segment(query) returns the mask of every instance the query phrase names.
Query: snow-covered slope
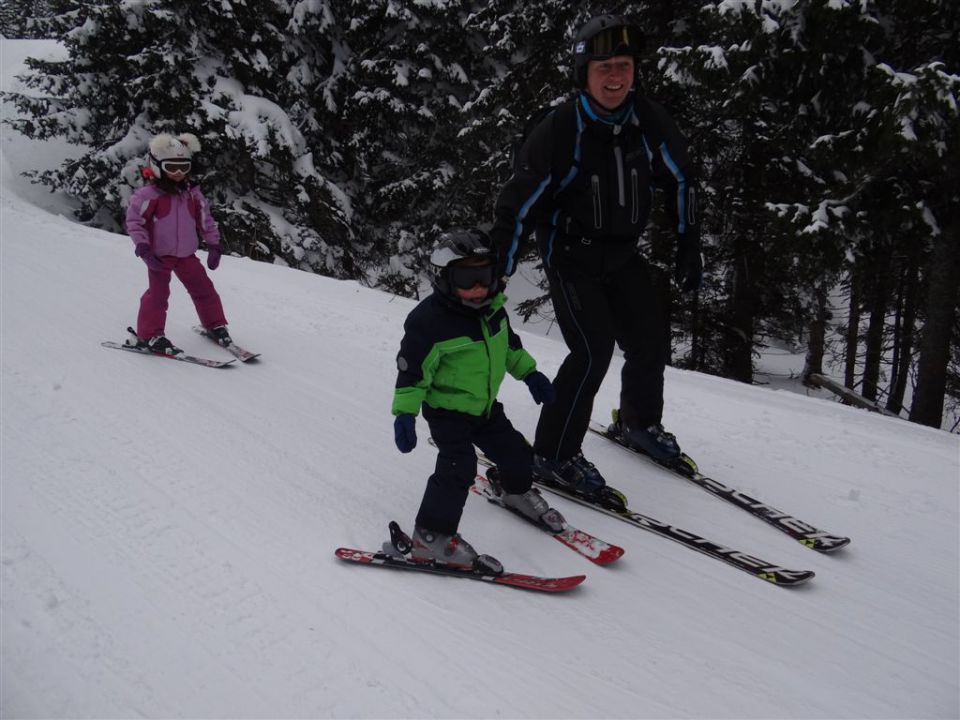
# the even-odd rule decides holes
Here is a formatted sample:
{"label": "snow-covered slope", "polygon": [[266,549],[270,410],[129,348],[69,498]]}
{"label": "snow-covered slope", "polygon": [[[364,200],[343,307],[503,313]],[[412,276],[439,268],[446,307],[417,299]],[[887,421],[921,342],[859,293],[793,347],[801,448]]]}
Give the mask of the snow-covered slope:
{"label": "snow-covered slope", "polygon": [[[466,538],[514,570],[549,575],[587,573],[585,585],[559,597],[455,580],[347,566],[332,556],[337,546],[378,548],[391,518],[410,526],[435,455],[420,421],[420,446],[408,457],[395,451],[389,412],[396,351],[410,300],[288,269],[228,257],[214,274],[237,342],[265,354],[259,364],[214,370],[103,349],[100,340],[119,339],[132,320],[147,277],[127,238],[90,229],[41,208],[16,174],[17,159],[42,158],[45,148],[3,131],[2,276],[2,482],[0,504],[3,717],[958,717],[958,642],[958,481],[960,445],[956,436],[826,402],[668,369],[666,423],[707,473],[822,528],[854,538],[850,547],[832,557],[815,554],[744,513],[590,435],[584,450],[640,511],[788,567],[814,569],[818,577],[800,590],[781,589],[609,517],[557,500],[569,521],[627,549],[617,565],[599,569],[505,512],[471,496],[461,528]],[[224,358],[228,355],[188,329],[196,320],[186,293],[175,281],[167,330],[172,340],[194,354]],[[517,427],[530,434],[538,414],[523,385],[507,380],[501,397]],[[565,348],[548,337],[522,335],[548,376],[560,365]],[[594,409],[599,421],[617,401],[616,361]]]}

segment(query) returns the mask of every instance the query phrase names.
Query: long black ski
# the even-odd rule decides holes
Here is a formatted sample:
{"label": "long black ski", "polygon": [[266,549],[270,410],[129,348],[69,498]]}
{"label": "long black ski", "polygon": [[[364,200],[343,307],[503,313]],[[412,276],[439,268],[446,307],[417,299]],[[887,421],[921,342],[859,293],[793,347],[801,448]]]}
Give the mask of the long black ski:
{"label": "long black ski", "polygon": [[175,355],[158,354],[153,352],[146,348],[140,348],[110,341],[106,341],[101,343],[103,347],[122,350],[155,357],[162,358],[195,364],[213,368],[221,368],[227,366],[236,361],[233,359],[225,361],[207,359],[188,355],[182,353]]}
{"label": "long black ski", "polygon": [[[549,483],[539,476],[535,476],[535,484],[552,493],[683,545],[734,567],[770,583],[786,587],[796,586],[806,582],[814,577],[815,573],[809,570],[791,570],[774,565],[763,559],[724,546],[677,527],[640,513],[629,510],[619,512],[609,509],[557,486]],[[494,467],[493,463],[478,450],[477,455],[479,463],[487,467]]]}
{"label": "long black ski", "polygon": [[[555,578],[550,578],[505,572],[500,568],[499,573],[487,568],[475,569],[458,569],[434,562],[416,562],[408,556],[412,543],[396,522],[390,522],[391,543],[384,543],[384,551],[368,551],[345,548],[338,548],[334,553],[339,559],[353,563],[463,578],[541,592],[562,592],[574,588],[585,580],[584,575]],[[386,546],[393,544],[389,551]]]}
{"label": "long black ski", "polygon": [[621,437],[616,431],[617,424],[616,411],[614,409],[614,423],[608,428],[592,421],[589,427],[591,431],[615,443],[626,450],[640,456],[661,467],[694,483],[699,487],[755,516],[796,540],[805,546],[822,553],[829,553],[841,549],[850,543],[850,538],[831,534],[802,521],[756,499],[734,488],[725,485],[700,473],[696,463],[687,455],[682,453],[673,463],[660,462],[639,450],[624,443]]}
{"label": "long black ski", "polygon": [[193,330],[199,334],[207,338],[219,346],[225,349],[242,362],[245,363],[260,357],[260,353],[254,353],[243,348],[232,342],[230,344],[224,345],[214,336],[209,333],[203,326],[194,326]]}

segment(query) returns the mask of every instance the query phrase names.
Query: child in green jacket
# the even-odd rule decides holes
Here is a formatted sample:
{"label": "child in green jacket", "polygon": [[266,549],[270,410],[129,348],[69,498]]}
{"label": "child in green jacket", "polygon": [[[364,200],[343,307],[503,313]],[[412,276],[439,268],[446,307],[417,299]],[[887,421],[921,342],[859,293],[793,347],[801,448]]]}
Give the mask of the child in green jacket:
{"label": "child in green jacket", "polygon": [[442,235],[432,254],[434,292],[420,303],[405,320],[405,333],[397,359],[398,375],[392,408],[396,443],[401,452],[408,453],[416,446],[415,417],[421,409],[438,450],[435,472],[429,478],[414,527],[412,559],[470,569],[476,565],[477,553],[457,532],[463,508],[477,469],[475,446],[480,448],[497,466],[505,505],[558,531],[564,527],[564,520],[532,487],[532,450],[522,434],[512,427],[495,396],[506,373],[525,382],[537,404],[554,400],[553,384],[537,370],[535,362],[510,327],[501,291],[496,253],[486,233],[473,229],[452,231]]}

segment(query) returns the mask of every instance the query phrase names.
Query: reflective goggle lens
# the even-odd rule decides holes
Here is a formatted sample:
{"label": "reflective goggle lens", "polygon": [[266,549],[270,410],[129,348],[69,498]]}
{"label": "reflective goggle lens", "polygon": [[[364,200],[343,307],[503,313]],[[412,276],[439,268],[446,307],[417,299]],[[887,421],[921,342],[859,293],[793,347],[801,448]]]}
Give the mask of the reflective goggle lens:
{"label": "reflective goggle lens", "polygon": [[471,266],[461,266],[455,265],[448,268],[449,279],[452,285],[460,289],[467,290],[479,285],[486,287],[493,285],[494,275],[494,266],[489,265]]}
{"label": "reflective goggle lens", "polygon": [[592,37],[588,42],[589,54],[594,57],[611,57],[617,55],[639,55],[642,47],[642,39],[638,30],[630,25],[602,30]]}
{"label": "reflective goggle lens", "polygon": [[160,166],[163,171],[172,173],[181,172],[185,173],[190,171],[192,164],[190,160],[164,160],[160,162]]}

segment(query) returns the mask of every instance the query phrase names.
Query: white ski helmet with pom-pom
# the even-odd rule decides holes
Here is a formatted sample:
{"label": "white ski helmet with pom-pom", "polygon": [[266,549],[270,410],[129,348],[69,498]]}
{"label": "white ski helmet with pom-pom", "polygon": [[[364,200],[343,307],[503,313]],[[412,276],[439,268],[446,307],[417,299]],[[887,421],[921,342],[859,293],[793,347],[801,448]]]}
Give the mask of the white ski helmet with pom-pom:
{"label": "white ski helmet with pom-pom", "polygon": [[[201,149],[200,143],[196,136],[190,133],[184,133],[177,136],[165,133],[156,136],[149,142],[149,166],[154,176],[158,178],[162,176],[165,164],[170,163],[175,167],[183,167],[181,163],[192,163],[192,156]],[[189,172],[189,165],[186,172]]]}

